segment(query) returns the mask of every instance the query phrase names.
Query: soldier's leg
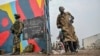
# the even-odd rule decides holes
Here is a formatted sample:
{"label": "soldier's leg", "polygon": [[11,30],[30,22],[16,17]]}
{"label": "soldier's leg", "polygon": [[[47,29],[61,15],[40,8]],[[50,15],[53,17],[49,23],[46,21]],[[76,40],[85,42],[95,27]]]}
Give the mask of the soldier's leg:
{"label": "soldier's leg", "polygon": [[16,54],[16,50],[17,48],[15,44],[13,46],[13,53],[10,55],[15,55]]}
{"label": "soldier's leg", "polygon": [[63,31],[63,35],[65,44],[65,50],[66,52],[69,51],[69,47],[70,49],[68,41],[71,39],[69,39],[70,35],[69,32],[65,31]]}
{"label": "soldier's leg", "polygon": [[16,49],[18,55],[19,53],[20,55],[20,34],[18,34],[17,37],[17,51]]}
{"label": "soldier's leg", "polygon": [[66,40],[65,42],[66,36],[67,38],[67,33],[64,31],[62,31],[63,37],[63,42],[65,50],[65,52],[68,52],[68,44]]}
{"label": "soldier's leg", "polygon": [[66,54],[68,51],[68,43],[66,42],[64,42],[64,46]]}
{"label": "soldier's leg", "polygon": [[13,44],[13,53],[11,54],[15,54],[17,46],[16,48],[16,35],[14,33]]}
{"label": "soldier's leg", "polygon": [[16,50],[16,54],[20,54],[20,42],[16,44],[18,45],[15,46],[17,46]]}
{"label": "soldier's leg", "polygon": [[68,45],[71,52],[75,52],[75,50],[73,46],[73,42],[72,41],[68,41]]}
{"label": "soldier's leg", "polygon": [[75,42],[73,42],[73,46],[76,52],[77,47],[77,43]]}
{"label": "soldier's leg", "polygon": [[14,39],[13,40],[14,44],[13,49],[13,55],[21,54],[20,53],[20,40],[18,36],[16,35],[18,34],[14,34]]}

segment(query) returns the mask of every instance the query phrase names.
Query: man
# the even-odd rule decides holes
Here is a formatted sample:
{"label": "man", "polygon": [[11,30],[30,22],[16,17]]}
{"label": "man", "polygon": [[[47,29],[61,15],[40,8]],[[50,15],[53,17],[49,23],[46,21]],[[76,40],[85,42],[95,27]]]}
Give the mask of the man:
{"label": "man", "polygon": [[23,25],[23,24],[20,20],[20,15],[18,14],[14,14],[16,20],[14,24],[13,24],[11,28],[11,32],[14,34],[13,43],[13,54],[20,54],[20,34],[22,33]]}
{"label": "man", "polygon": [[74,38],[73,40],[72,35],[69,28],[70,28],[70,18],[73,19],[74,17],[68,12],[64,12],[64,7],[60,6],[62,7],[59,7],[60,14],[58,15],[57,20],[57,27],[61,29],[63,34],[64,40],[63,39],[65,50],[66,53],[68,49],[68,47],[69,45],[69,49],[72,51],[70,52],[75,52],[75,50],[74,50],[72,41],[74,41]]}

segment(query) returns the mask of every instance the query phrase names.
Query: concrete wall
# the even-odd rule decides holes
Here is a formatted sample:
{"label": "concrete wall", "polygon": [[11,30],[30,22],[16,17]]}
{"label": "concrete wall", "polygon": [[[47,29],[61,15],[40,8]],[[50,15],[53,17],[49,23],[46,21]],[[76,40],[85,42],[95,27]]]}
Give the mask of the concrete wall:
{"label": "concrete wall", "polygon": [[85,38],[84,40],[83,38],[83,47],[86,49],[95,49],[100,48],[100,33],[95,35]]}

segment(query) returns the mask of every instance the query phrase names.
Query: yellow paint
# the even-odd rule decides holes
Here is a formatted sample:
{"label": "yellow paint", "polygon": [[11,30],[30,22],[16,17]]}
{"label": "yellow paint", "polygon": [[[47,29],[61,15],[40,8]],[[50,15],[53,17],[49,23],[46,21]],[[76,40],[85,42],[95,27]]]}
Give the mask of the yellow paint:
{"label": "yellow paint", "polygon": [[39,8],[43,7],[41,6],[42,4],[42,0],[36,0],[38,4]]}
{"label": "yellow paint", "polygon": [[22,53],[23,52],[22,43],[20,41],[20,53]]}
{"label": "yellow paint", "polygon": [[3,5],[2,6],[1,4],[0,9],[7,12],[9,17],[13,24],[15,21],[13,14],[11,10],[11,7],[9,3]]}

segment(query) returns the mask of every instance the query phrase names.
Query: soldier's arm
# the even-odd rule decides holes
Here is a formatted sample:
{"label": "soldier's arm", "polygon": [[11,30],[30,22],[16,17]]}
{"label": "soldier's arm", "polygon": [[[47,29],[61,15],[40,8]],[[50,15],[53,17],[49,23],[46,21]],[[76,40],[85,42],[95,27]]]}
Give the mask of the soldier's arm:
{"label": "soldier's arm", "polygon": [[11,26],[11,29],[10,29],[12,33],[16,32],[16,30],[14,26],[16,22]]}
{"label": "soldier's arm", "polygon": [[23,25],[21,21],[20,24],[19,32],[20,34],[23,28]]}
{"label": "soldier's arm", "polygon": [[61,23],[63,27],[66,23],[67,24],[63,19],[65,18],[61,18],[60,23],[61,21]]}
{"label": "soldier's arm", "polygon": [[68,14],[71,18],[73,21],[74,17],[70,12],[66,12],[66,14]]}
{"label": "soldier's arm", "polygon": [[61,23],[62,29],[64,30],[68,29],[68,28],[69,24],[68,26],[69,22],[67,20],[65,21],[63,17],[62,17],[60,21]]}
{"label": "soldier's arm", "polygon": [[59,15],[57,18],[57,23],[56,21],[57,27],[57,28],[61,28],[60,19]]}

